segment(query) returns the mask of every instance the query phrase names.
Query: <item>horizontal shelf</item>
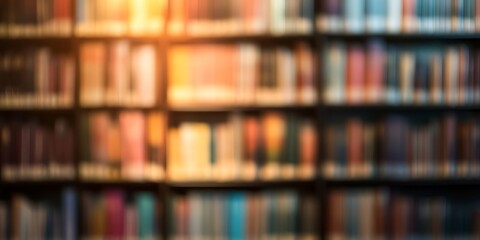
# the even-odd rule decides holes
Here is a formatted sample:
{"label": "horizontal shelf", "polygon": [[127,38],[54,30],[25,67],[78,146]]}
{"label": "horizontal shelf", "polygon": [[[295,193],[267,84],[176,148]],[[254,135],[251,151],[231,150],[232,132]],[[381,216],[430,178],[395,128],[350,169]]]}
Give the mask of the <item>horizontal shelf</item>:
{"label": "horizontal shelf", "polygon": [[162,39],[163,39],[163,35],[149,36],[132,36],[128,35],[112,36],[105,35],[93,36],[84,36],[78,35],[74,37],[75,40],[82,41],[102,41],[119,40],[123,40],[143,42],[157,42]]}
{"label": "horizontal shelf", "polygon": [[318,106],[314,105],[259,105],[255,106],[196,106],[169,106],[169,111],[174,112],[222,112],[243,111],[252,111],[275,110],[313,110]]}
{"label": "horizontal shelf", "polygon": [[0,184],[0,192],[5,191],[16,191],[20,190],[33,191],[33,192],[40,191],[57,190],[69,187],[73,187],[77,186],[77,182],[74,180],[43,180],[39,181],[27,180],[20,180],[18,181],[2,181]]}
{"label": "horizontal shelf", "polygon": [[237,35],[215,36],[171,36],[167,37],[168,41],[173,44],[186,44],[193,43],[224,42],[267,42],[267,43],[287,41],[314,41],[314,34],[312,33],[310,34],[289,34],[269,35],[265,34],[257,35]]}
{"label": "horizontal shelf", "polygon": [[324,37],[331,38],[355,39],[372,38],[379,38],[405,40],[467,40],[475,40],[480,39],[480,33],[457,32],[451,33],[424,33],[426,32],[418,33],[386,33],[388,32],[380,33],[370,33],[366,32],[358,33],[343,33],[321,32],[317,33],[320,38]]}
{"label": "horizontal shelf", "polygon": [[327,186],[332,187],[436,187],[434,186],[443,187],[480,187],[480,177],[467,177],[463,178],[366,178],[360,179],[350,178],[352,179],[344,178],[338,178],[326,179],[324,180]]}
{"label": "horizontal shelf", "polygon": [[0,115],[2,114],[23,115],[35,115],[39,116],[52,115],[71,115],[75,113],[75,109],[73,108],[0,108]]}
{"label": "horizontal shelf", "polygon": [[160,106],[151,106],[147,107],[143,106],[95,106],[89,107],[84,106],[80,107],[81,112],[82,111],[119,111],[128,110],[147,111],[157,111],[164,110],[164,107]]}
{"label": "horizontal shelf", "polygon": [[413,105],[405,105],[381,104],[377,105],[373,104],[325,104],[323,107],[328,110],[349,110],[347,111],[356,110],[362,110],[385,111],[473,111],[480,110],[480,105],[474,105],[476,104],[468,105],[419,105],[421,104]]}
{"label": "horizontal shelf", "polygon": [[164,183],[161,181],[156,182],[152,181],[129,181],[125,180],[115,181],[106,181],[84,180],[79,180],[79,184],[82,189],[100,189],[117,188],[133,190],[158,190]]}
{"label": "horizontal shelf", "polygon": [[174,189],[210,189],[240,189],[263,188],[306,188],[313,187],[316,181],[312,179],[313,180],[282,180],[262,181],[258,180],[252,181],[193,181],[188,181],[168,182],[167,186]]}

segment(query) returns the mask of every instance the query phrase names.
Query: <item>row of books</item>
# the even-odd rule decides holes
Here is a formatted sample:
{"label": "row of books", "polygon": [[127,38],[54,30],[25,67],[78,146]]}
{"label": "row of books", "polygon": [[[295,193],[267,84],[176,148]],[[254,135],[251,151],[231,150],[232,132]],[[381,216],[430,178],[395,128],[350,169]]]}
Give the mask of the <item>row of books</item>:
{"label": "row of books", "polygon": [[414,194],[405,192],[389,191],[382,189],[361,189],[357,190],[336,190],[329,193],[328,198],[328,212],[327,235],[328,239],[478,239],[480,235],[480,229],[478,225],[478,220],[480,216],[480,203],[473,197],[468,197],[464,199],[438,195]]}
{"label": "row of books", "polygon": [[73,58],[69,53],[56,51],[46,48],[31,48],[23,50],[13,50],[0,52],[0,108],[45,107],[67,107],[73,105],[75,67]]}
{"label": "row of books", "polygon": [[367,117],[352,117],[345,119],[332,119],[325,129],[326,141],[326,161],[323,169],[328,177],[371,177],[377,175],[388,177],[465,177],[478,176],[480,172],[480,123],[477,117],[471,116],[457,116],[448,114],[440,117],[425,117],[417,116],[409,118],[404,116],[390,115],[379,121],[372,120]]}
{"label": "row of books", "polygon": [[478,103],[480,99],[480,53],[478,49],[463,45],[431,45],[420,44],[415,46],[401,45],[392,45],[387,46],[383,41],[372,40],[365,44],[359,43],[352,43],[332,42],[325,48],[324,61],[325,72],[324,79],[324,98],[327,103],[336,104],[347,103],[351,104],[366,103],[411,104],[443,104],[454,105]]}
{"label": "row of books", "polygon": [[135,36],[158,35],[162,33],[164,28],[166,15],[167,0],[76,0],[76,23],[75,30],[77,35],[84,36],[112,36],[131,35]]}
{"label": "row of books", "polygon": [[284,114],[277,112],[267,112],[257,116],[249,116],[233,115],[224,121],[182,121],[169,129],[168,138],[168,176],[172,181],[199,180],[215,180],[219,181],[232,180],[249,180],[260,179],[264,180],[287,179],[309,179],[315,177],[317,143],[316,128],[314,122],[305,117],[292,114]]}
{"label": "row of books", "polygon": [[71,32],[72,22],[72,0],[5,0],[0,3],[0,36],[19,37],[48,36],[69,36]]}
{"label": "row of books", "polygon": [[75,141],[73,129],[69,123],[62,119],[57,119],[52,122],[43,122],[36,120],[0,119],[0,160],[3,179],[8,181],[30,179],[30,180],[51,179],[64,179],[75,177],[74,156]]}
{"label": "row of books", "polygon": [[169,205],[171,223],[169,235],[172,239],[306,239],[315,239],[317,228],[320,224],[316,218],[317,208],[315,199],[312,195],[304,194],[289,190],[277,191],[250,192],[234,191],[228,193],[214,192],[190,192],[185,195],[177,195],[172,197]]}
{"label": "row of books", "polygon": [[185,46],[176,46],[169,52],[169,79],[168,98],[170,103],[178,105],[195,103],[216,104],[220,103],[230,105],[241,104],[312,104],[316,102],[316,86],[314,76],[315,67],[312,49],[307,43],[299,42],[293,46],[265,47],[249,44],[236,45],[230,44],[209,44]]}
{"label": "row of books", "polygon": [[336,32],[359,33],[367,32],[380,33],[384,32],[393,33],[403,32],[410,33],[425,32],[429,33],[448,32],[476,32],[480,30],[480,18],[479,11],[480,3],[474,0],[391,0],[387,1],[381,0],[327,0],[321,2],[321,11],[317,16],[316,22],[317,30],[321,32]]}
{"label": "row of books", "polygon": [[158,66],[156,56],[156,47],[152,44],[131,44],[126,41],[120,41],[109,44],[94,42],[82,44],[80,48],[80,102],[82,106],[139,106],[153,106],[155,103],[157,90],[157,72]]}
{"label": "row of books", "polygon": [[264,33],[275,34],[310,33],[313,29],[313,25],[314,11],[313,0],[259,0],[255,1],[251,0],[177,0],[169,2],[169,14],[168,32],[172,35],[193,35],[191,36],[215,35],[266,34]]}
{"label": "row of books", "polygon": [[81,159],[80,174],[83,179],[96,180],[103,180],[107,181],[124,179],[133,180],[158,180],[163,178],[164,174],[162,160],[164,157],[164,140],[165,118],[159,113],[155,112],[147,113],[143,113],[139,111],[122,111],[118,113],[110,113],[109,112],[93,112],[83,115],[81,122]]}
{"label": "row of books", "polygon": [[160,205],[154,194],[147,192],[139,192],[128,194],[120,190],[114,189],[98,193],[87,192],[82,194],[81,204],[83,211],[81,214],[82,223],[83,227],[82,231],[83,239],[145,239],[151,240],[159,238],[160,220]]}
{"label": "row of books", "polygon": [[73,240],[77,239],[77,225],[76,218],[77,210],[76,193],[71,189],[64,189],[61,194],[53,196],[53,195],[39,199],[21,194],[14,194],[10,200],[0,200],[0,239],[58,239]]}

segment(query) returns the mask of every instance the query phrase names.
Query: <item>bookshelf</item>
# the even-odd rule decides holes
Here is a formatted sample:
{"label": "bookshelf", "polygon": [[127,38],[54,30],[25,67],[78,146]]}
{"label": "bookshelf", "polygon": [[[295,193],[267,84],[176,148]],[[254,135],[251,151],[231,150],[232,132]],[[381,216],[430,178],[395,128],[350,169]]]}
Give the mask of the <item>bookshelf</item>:
{"label": "bookshelf", "polygon": [[[85,206],[79,202],[83,193],[101,194],[111,189],[124,191],[125,204],[133,198],[130,194],[151,193],[158,205],[158,219],[155,223],[156,238],[169,239],[173,223],[170,214],[169,204],[172,198],[178,195],[184,196],[190,192],[212,192],[227,193],[231,192],[256,193],[270,191],[291,190],[312,195],[316,203],[314,233],[313,239],[328,239],[331,207],[328,200],[332,192],[337,190],[382,189],[443,192],[450,197],[480,187],[480,178],[476,176],[423,176],[419,177],[403,176],[397,178],[373,174],[367,177],[327,176],[323,172],[328,150],[324,134],[329,128],[328,117],[335,117],[366,116],[373,119],[380,119],[393,114],[404,116],[441,116],[445,114],[476,115],[480,107],[478,103],[453,104],[437,103],[402,103],[388,104],[381,100],[375,103],[350,103],[346,102],[332,103],[325,101],[323,95],[326,88],[326,72],[330,71],[324,66],[325,45],[334,42],[366,44],[371,39],[379,40],[388,45],[402,44],[408,46],[424,45],[429,43],[471,45],[480,39],[479,32],[398,32],[346,32],[342,31],[332,32],[315,30],[316,17],[324,6],[322,0],[311,0],[311,9],[315,9],[315,14],[306,17],[313,23],[312,30],[302,33],[294,32],[272,33],[268,31],[255,33],[213,34],[171,34],[167,29],[154,34],[104,34],[82,35],[75,31],[63,36],[17,36],[0,35],[0,53],[4,50],[44,47],[70,52],[74,60],[74,80],[73,105],[65,107],[44,106],[40,107],[26,106],[0,107],[0,118],[28,121],[32,119],[49,122],[58,118],[66,119],[72,129],[76,145],[73,156],[74,177],[66,179],[52,179],[48,178],[32,180],[22,178],[10,180],[0,177],[1,197],[16,193],[41,194],[45,191],[57,192],[68,187],[78,193],[76,228],[76,236],[85,237],[86,227],[81,215]],[[215,179],[215,177],[177,181],[168,178],[169,160],[169,130],[183,122],[217,123],[237,114],[249,117],[261,117],[267,111],[310,120],[313,124],[317,139],[313,175],[305,179],[298,177],[265,179],[257,177],[243,180],[239,178]],[[172,67],[169,61],[173,48],[203,45],[228,46],[246,43],[258,48],[259,53],[266,47],[286,47],[290,50],[299,42],[306,44],[313,56],[315,99],[307,103],[291,102],[278,104],[251,102],[247,103],[209,104],[194,102],[176,104],[168,101]],[[160,146],[158,162],[164,171],[158,179],[127,180],[121,177],[116,179],[87,179],[81,174],[83,150],[80,146],[82,134],[89,131],[83,128],[82,118],[98,112],[116,116],[124,112],[133,112],[145,115],[158,112],[163,118],[162,135],[154,137]],[[81,47],[89,43],[97,43],[106,47],[123,41],[131,46],[150,45],[155,55],[154,90],[154,102],[147,106],[99,103],[88,106],[81,103],[82,75]],[[124,166],[117,163],[111,164],[116,172]],[[72,4],[71,17],[77,14],[76,4]],[[376,154],[372,160],[373,164],[378,164],[380,157]],[[107,68],[109,61],[105,60],[102,68]],[[76,25],[73,19],[70,28],[75,29]],[[150,131],[146,126],[144,131],[147,136]],[[300,156],[296,156],[294,161],[298,164]],[[102,78],[109,75],[105,69]],[[164,26],[170,26],[167,19]],[[170,12],[166,10],[166,20]],[[393,224],[389,219],[387,224]]]}

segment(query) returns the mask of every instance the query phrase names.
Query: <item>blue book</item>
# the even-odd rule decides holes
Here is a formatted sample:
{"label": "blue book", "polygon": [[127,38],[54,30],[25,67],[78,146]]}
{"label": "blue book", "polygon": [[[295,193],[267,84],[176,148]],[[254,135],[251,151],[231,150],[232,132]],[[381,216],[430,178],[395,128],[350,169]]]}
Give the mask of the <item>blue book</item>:
{"label": "blue book", "polygon": [[77,227],[76,221],[77,217],[76,208],[77,210],[76,194],[74,190],[72,189],[68,189],[63,192],[62,199],[62,208],[64,228],[64,239],[67,240],[73,240],[77,239],[77,235],[78,236],[76,227]]}
{"label": "blue book", "polygon": [[136,195],[135,199],[138,216],[138,235],[139,239],[153,239],[155,235],[155,206],[155,199],[152,193],[140,193]]}
{"label": "blue book", "polygon": [[229,235],[228,239],[235,240],[240,240],[245,239],[246,234],[245,233],[246,229],[245,228],[245,221],[246,201],[246,197],[245,193],[236,192],[229,194],[228,198],[228,202],[229,210],[228,208],[229,216],[228,220],[229,222],[229,231]]}

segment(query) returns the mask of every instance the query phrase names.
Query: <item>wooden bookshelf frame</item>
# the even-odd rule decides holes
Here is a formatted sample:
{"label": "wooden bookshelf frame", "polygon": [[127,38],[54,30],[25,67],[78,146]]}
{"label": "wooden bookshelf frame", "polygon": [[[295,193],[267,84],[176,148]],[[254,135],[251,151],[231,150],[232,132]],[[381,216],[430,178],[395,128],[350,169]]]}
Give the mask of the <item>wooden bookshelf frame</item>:
{"label": "wooden bookshelf frame", "polygon": [[[75,161],[76,174],[74,180],[60,181],[51,180],[37,181],[6,181],[0,177],[0,188],[2,193],[17,192],[32,192],[58,190],[65,187],[71,187],[78,193],[89,190],[95,191],[107,188],[119,188],[128,191],[146,190],[157,193],[161,208],[160,224],[158,228],[161,239],[168,239],[169,219],[167,204],[171,195],[177,192],[183,192],[193,189],[212,189],[224,191],[235,189],[249,190],[286,188],[313,191],[317,200],[317,239],[326,239],[326,225],[328,213],[327,192],[333,188],[403,187],[414,188],[444,188],[453,191],[460,189],[474,189],[480,187],[480,177],[455,179],[447,178],[390,179],[386,178],[349,179],[349,178],[328,179],[322,176],[322,163],[325,158],[321,134],[325,131],[324,116],[342,112],[373,112],[379,114],[413,112],[479,112],[480,105],[390,105],[386,104],[372,105],[361,104],[357,105],[332,105],[323,103],[321,95],[323,89],[321,57],[322,46],[331,39],[339,39],[349,41],[363,41],[373,38],[380,38],[387,41],[413,43],[429,41],[474,43],[480,40],[480,33],[476,33],[388,34],[374,34],[322,33],[315,31],[309,34],[261,35],[201,37],[178,36],[170,37],[162,34],[150,37],[83,37],[75,35],[75,22],[76,4],[72,4],[72,31],[69,37],[36,37],[0,38],[0,49],[11,48],[20,48],[28,46],[53,46],[60,45],[71,50],[75,59],[75,82],[74,105],[70,108],[47,108],[43,109],[31,108],[0,109],[0,116],[33,116],[38,117],[65,116],[74,117],[75,139],[79,140],[80,128],[79,120],[85,112],[100,110],[109,112],[130,109],[140,110],[145,112],[160,111],[167,119],[165,128],[169,127],[169,121],[172,116],[185,113],[196,114],[239,112],[259,112],[269,110],[278,110],[288,112],[308,112],[316,117],[318,139],[317,174],[313,180],[237,181],[221,182],[217,181],[189,182],[172,182],[168,181],[150,182],[131,182],[127,181],[113,182],[82,181],[79,174],[80,148],[76,146]],[[317,66],[316,78],[318,89],[318,100],[316,104],[310,105],[250,106],[172,106],[167,105],[168,73],[168,50],[170,45],[205,43],[229,43],[246,42],[274,44],[292,43],[298,41],[304,41],[312,44]],[[160,71],[156,79],[160,85],[157,90],[157,101],[154,107],[81,107],[79,101],[80,93],[79,48],[82,43],[89,41],[111,42],[117,40],[126,40],[130,42],[154,43],[157,47],[157,60]],[[82,236],[82,223],[81,219],[82,205],[77,200],[77,226],[78,236]],[[314,10],[321,0],[314,0]],[[168,145],[166,130],[163,141]],[[163,157],[166,170],[166,152]],[[311,22],[315,23],[314,15]]]}

